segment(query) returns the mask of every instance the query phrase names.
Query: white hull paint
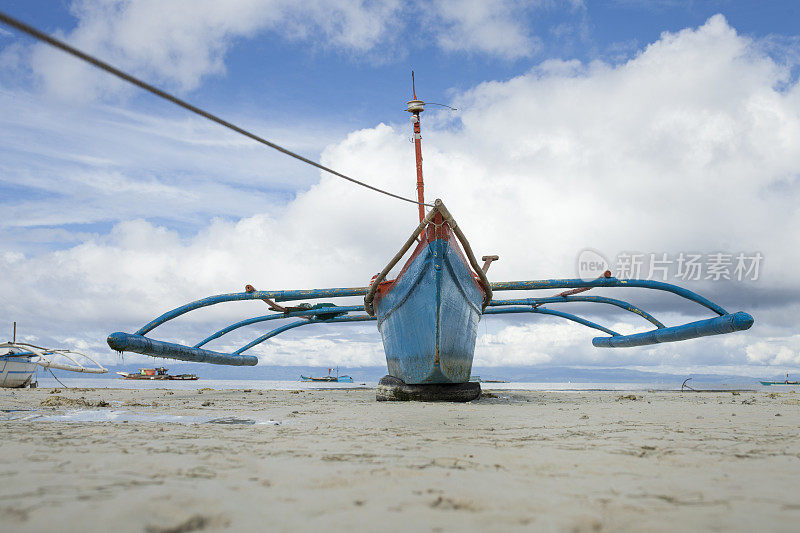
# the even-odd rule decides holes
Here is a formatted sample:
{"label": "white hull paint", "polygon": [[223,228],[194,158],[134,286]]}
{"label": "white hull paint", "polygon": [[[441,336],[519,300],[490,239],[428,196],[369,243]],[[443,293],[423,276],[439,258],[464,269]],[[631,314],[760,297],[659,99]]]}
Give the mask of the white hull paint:
{"label": "white hull paint", "polygon": [[0,387],[11,388],[25,387],[33,380],[37,365],[38,356],[18,355],[4,355],[0,357]]}

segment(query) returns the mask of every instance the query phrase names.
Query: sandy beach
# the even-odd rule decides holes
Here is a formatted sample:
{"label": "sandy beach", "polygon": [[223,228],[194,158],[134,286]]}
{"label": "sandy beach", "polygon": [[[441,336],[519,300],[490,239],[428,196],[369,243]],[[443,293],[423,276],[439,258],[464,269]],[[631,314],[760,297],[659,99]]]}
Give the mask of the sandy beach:
{"label": "sandy beach", "polygon": [[171,532],[240,530],[309,531],[597,531],[750,530],[795,531],[800,520],[800,393],[552,392],[499,391],[467,404],[377,403],[374,390],[281,391],[207,390],[34,389],[1,391],[0,528],[4,531],[60,531]]}

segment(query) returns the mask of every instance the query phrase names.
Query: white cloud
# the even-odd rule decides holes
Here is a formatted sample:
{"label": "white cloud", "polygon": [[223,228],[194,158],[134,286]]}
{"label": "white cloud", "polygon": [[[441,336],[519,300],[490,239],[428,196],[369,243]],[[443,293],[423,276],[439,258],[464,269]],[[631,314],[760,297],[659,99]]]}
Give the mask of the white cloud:
{"label": "white cloud", "polygon": [[[550,61],[506,82],[487,82],[455,97],[461,123],[453,129],[450,116],[425,113],[423,128],[427,197],[442,196],[479,255],[497,252],[501,258],[490,270],[491,280],[574,277],[575,253],[589,245],[604,252],[761,251],[765,257],[763,276],[753,284],[717,283],[691,285],[732,310],[752,311],[757,321],[751,332],[644,349],[600,350],[590,347],[594,332],[547,317],[488,318],[482,322],[476,364],[547,363],[692,366],[699,365],[798,364],[795,334],[800,282],[793,271],[800,260],[798,177],[800,164],[800,84],[718,15],[699,28],[666,34],[624,65]],[[54,253],[6,257],[0,289],[12,304],[4,310],[59,334],[134,329],[170,307],[213,293],[238,290],[248,282],[265,289],[363,285],[390,258],[414,225],[415,208],[326,176],[285,206],[238,218],[217,218],[194,234],[180,234],[124,214],[113,230]],[[355,132],[323,151],[323,162],[343,172],[366,176],[376,186],[413,194],[413,148],[407,141],[408,126],[381,125]],[[253,350],[269,362],[289,362],[291,352],[318,362],[340,354],[349,361],[380,361],[379,337],[369,324],[286,334],[279,342]],[[263,306],[230,304],[223,309],[202,311],[156,331],[157,337],[192,341],[226,323],[263,311]],[[643,291],[630,298],[670,324],[703,315],[700,307],[679,304],[676,297]],[[627,333],[643,329],[644,322],[611,314],[612,329]],[[165,182],[165,189],[138,190],[143,205],[168,195],[174,183]],[[256,328],[222,344],[232,346],[255,337],[264,328]],[[610,310],[578,307],[590,319]],[[68,312],[50,319],[52,301]],[[354,345],[332,344],[350,338],[359,340]],[[135,187],[110,173],[120,186]]]}
{"label": "white cloud", "polygon": [[479,52],[510,59],[517,59],[534,55],[541,46],[540,40],[531,34],[524,17],[527,3],[507,0],[442,0],[431,5],[434,16],[430,22],[431,26],[441,27],[437,32],[437,42],[444,50],[453,51]]}
{"label": "white cloud", "polygon": [[751,363],[760,364],[764,364],[781,367],[795,367],[800,366],[800,335],[791,335],[793,336],[781,338],[768,338],[754,343],[747,346],[746,351],[747,361]]}
{"label": "white cloud", "polygon": [[[262,146],[201,119],[176,114],[179,118],[149,115],[96,104],[72,108],[18,91],[0,92],[0,154],[3,160],[0,186],[18,190],[13,201],[4,206],[6,216],[0,219],[0,244],[14,238],[11,232],[23,228],[69,224],[85,224],[142,217],[165,217],[192,226],[213,216],[238,217],[263,210],[267,206],[280,206],[297,191],[309,186],[318,178],[316,172]],[[289,127],[273,121],[266,112],[264,119],[257,115],[232,118],[257,131],[268,131],[275,141],[312,157],[344,133],[340,125],[321,122],[313,124],[294,123]]]}
{"label": "white cloud", "polygon": [[[205,77],[222,75],[225,71],[225,56],[234,44],[265,34],[300,43],[310,49],[346,54],[360,60],[383,61],[405,55],[409,51],[401,36],[408,27],[419,42],[434,42],[444,51],[474,53],[510,60],[533,57],[541,48],[541,39],[530,31],[530,18],[534,12],[562,8],[575,12],[584,9],[581,1],[459,0],[437,0],[433,2],[402,2],[398,0],[310,0],[302,2],[287,0],[176,0],[166,3],[156,0],[75,0],[69,5],[77,22],[73,29],[55,33],[70,44],[111,64],[149,81],[183,92],[197,88]],[[36,44],[28,54],[33,70],[48,92],[70,101],[87,101],[133,90],[122,82],[45,44]],[[9,49],[0,58],[0,63],[19,68],[23,52]],[[573,28],[567,24],[561,31],[571,33]]]}
{"label": "white cloud", "polygon": [[[399,0],[385,0],[371,4],[360,0],[317,0],[301,2],[286,0],[233,0],[222,2],[211,0],[176,0],[166,3],[156,0],[76,0],[71,5],[78,25],[63,37],[72,45],[130,72],[183,91],[196,88],[204,76],[223,74],[225,69],[224,56],[236,39],[248,39],[260,32],[272,32],[286,39],[309,41],[316,45],[355,52],[366,52],[386,36],[387,26],[400,5]],[[35,45],[32,58],[34,68],[50,91],[69,99],[89,99],[94,96],[117,92],[125,85],[45,44]]]}

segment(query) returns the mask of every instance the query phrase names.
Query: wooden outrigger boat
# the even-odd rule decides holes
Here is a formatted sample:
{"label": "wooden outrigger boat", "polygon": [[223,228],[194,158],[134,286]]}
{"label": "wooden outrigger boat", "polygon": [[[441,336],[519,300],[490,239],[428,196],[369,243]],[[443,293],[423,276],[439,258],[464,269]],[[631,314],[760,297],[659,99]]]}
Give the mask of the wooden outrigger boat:
{"label": "wooden outrigger boat", "polygon": [[[413,124],[417,174],[417,201],[412,200],[359,181],[304,157],[207,112],[1,12],[1,22],[64,51],[172,103],[262,144],[338,177],[380,193],[418,205],[419,224],[397,254],[367,286],[329,289],[259,291],[248,285],[243,292],[216,295],[198,300],[164,313],[132,334],[121,332],[112,333],[106,341],[112,349],[181,360],[240,366],[257,364],[258,358],[245,352],[279,334],[306,325],[376,321],[381,334],[390,376],[402,383],[431,385],[469,383],[479,320],[488,315],[518,313],[544,314],[566,319],[606,333],[593,339],[593,346],[608,348],[632,347],[684,340],[745,330],[753,324],[753,317],[743,312],[729,313],[720,306],[689,290],[659,281],[636,279],[616,279],[608,272],[596,279],[555,279],[489,282],[486,271],[497,256],[483,256],[483,265],[479,264],[466,238],[442,201],[438,199],[432,204],[425,203],[422,168],[420,116],[426,104],[417,98],[414,89],[407,107]],[[194,310],[224,302],[263,300],[273,313],[245,319],[223,328],[192,346],[157,340],[146,336],[158,326]],[[640,288],[670,292],[705,307],[718,316],[681,325],[666,326],[644,310],[628,302],[603,296],[576,296],[591,288]],[[625,335],[578,316],[544,306],[576,302],[606,304],[631,312],[650,322],[655,329],[641,333]],[[204,348],[208,343],[244,326],[288,318],[297,319],[265,333],[231,353],[218,352]],[[364,296],[363,305],[307,304],[283,307],[278,302],[350,297]],[[503,291],[539,291],[558,288],[562,291],[550,296],[495,300],[494,294]],[[388,274],[413,246],[413,250],[397,277],[388,281]]]}
{"label": "wooden outrigger boat", "polygon": [[[484,316],[511,313],[545,314],[566,319],[606,333],[593,339],[594,346],[609,348],[644,346],[746,330],[753,324],[753,318],[745,312],[729,313],[718,305],[684,288],[657,281],[637,279],[616,279],[608,273],[595,280],[566,279],[490,282],[486,273],[497,256],[483,256],[483,266],[478,263],[466,238],[441,200],[437,199],[426,214],[422,170],[420,115],[426,106],[415,94],[406,108],[412,115],[416,153],[419,224],[394,258],[365,287],[300,290],[257,291],[249,284],[244,292],[218,295],[195,301],[163,314],[132,334],[119,332],[109,335],[108,344],[112,349],[183,360],[231,365],[256,365],[257,358],[244,352],[290,329],[308,325],[376,321],[383,343],[389,374],[407,384],[456,384],[469,382],[479,322]],[[223,328],[191,347],[157,340],[145,336],[155,328],[188,312],[218,303],[262,299],[274,313],[246,319]],[[643,310],[628,302],[601,296],[576,296],[590,288],[642,288],[670,292],[706,307],[719,316],[686,324],[668,327]],[[578,316],[544,306],[544,304],[590,302],[615,306],[638,315],[655,326],[650,332],[624,335]],[[287,318],[299,319],[270,330],[232,353],[223,353],[203,348],[206,344],[244,326]],[[341,306],[326,304],[283,307],[276,302],[346,297],[364,296],[363,306]],[[553,296],[513,299],[496,299],[492,296],[499,291],[538,291],[544,289],[564,289]],[[413,250],[396,278],[387,281],[387,275],[413,246]]]}
{"label": "wooden outrigger boat", "polygon": [[800,385],[800,381],[789,381],[789,374],[787,373],[785,381],[760,381],[761,384],[765,386],[778,385]]}
{"label": "wooden outrigger boat", "polygon": [[138,373],[130,373],[120,371],[116,372],[122,379],[133,380],[198,380],[197,376],[193,374],[168,375],[168,369],[163,367],[158,367],[156,368],[140,368]]}
{"label": "wooden outrigger boat", "polygon": [[352,377],[348,375],[339,375],[339,371],[337,366],[335,376],[331,374],[332,369],[328,368],[328,376],[317,377],[305,376],[301,374],[301,381],[308,382],[333,382],[352,383],[353,381]]}
{"label": "wooden outrigger boat", "polygon": [[[16,342],[16,322],[13,322],[13,337],[10,342],[0,343],[0,349],[7,349],[6,353],[0,355],[0,388],[20,388],[29,386],[34,387],[36,383],[34,380],[38,367],[84,373],[102,374],[107,372],[106,368],[87,355],[67,349],[55,349],[45,348],[27,343]],[[81,364],[78,358],[86,359],[95,365],[87,367]],[[63,359],[66,359],[72,363],[62,363]]]}

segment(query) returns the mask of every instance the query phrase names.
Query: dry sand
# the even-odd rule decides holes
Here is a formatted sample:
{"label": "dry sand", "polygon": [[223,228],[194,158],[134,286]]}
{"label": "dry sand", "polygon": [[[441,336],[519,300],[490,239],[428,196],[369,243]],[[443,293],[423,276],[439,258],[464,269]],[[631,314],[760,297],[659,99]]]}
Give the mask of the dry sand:
{"label": "dry sand", "polygon": [[[639,393],[628,399],[621,393],[496,392],[496,397],[463,404],[376,403],[374,390],[284,391],[196,391],[76,389],[5,390],[0,390],[0,408],[37,410],[0,413],[0,531],[111,531],[116,532],[269,531],[595,531],[752,530],[797,531],[800,526],[800,393]],[[64,414],[101,417],[176,416],[278,421],[280,425],[155,422],[66,422],[7,418]]]}

